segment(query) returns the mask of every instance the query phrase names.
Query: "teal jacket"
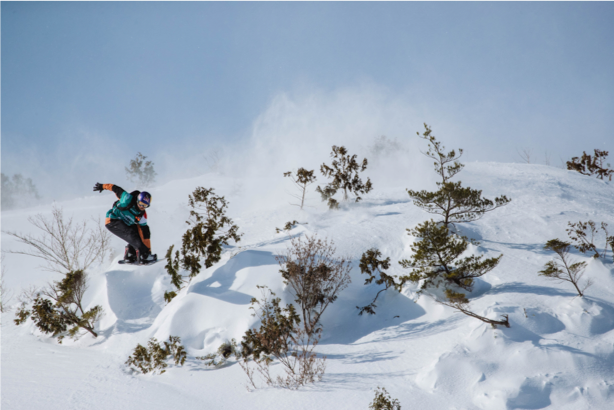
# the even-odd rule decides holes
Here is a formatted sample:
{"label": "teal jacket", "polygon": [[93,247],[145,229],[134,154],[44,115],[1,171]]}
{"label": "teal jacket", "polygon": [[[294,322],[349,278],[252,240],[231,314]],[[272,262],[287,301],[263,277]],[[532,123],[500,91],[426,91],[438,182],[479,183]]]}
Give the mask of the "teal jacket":
{"label": "teal jacket", "polygon": [[147,225],[147,215],[146,211],[141,211],[136,204],[136,198],[133,196],[137,196],[139,192],[135,191],[130,194],[117,185],[111,184],[103,184],[103,189],[113,191],[116,195],[118,199],[110,210],[106,213],[106,224],[110,223],[113,220],[120,220],[129,226],[137,225],[143,241],[147,247],[151,248],[150,241],[150,233],[149,228]]}

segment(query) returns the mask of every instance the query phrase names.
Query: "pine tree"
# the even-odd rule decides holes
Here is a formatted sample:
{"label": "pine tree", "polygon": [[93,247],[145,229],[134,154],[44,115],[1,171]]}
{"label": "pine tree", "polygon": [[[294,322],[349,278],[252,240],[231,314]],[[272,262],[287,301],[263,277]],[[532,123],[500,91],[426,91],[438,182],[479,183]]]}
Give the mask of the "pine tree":
{"label": "pine tree", "polygon": [[316,191],[321,194],[322,200],[327,202],[330,209],[337,209],[339,205],[338,201],[333,198],[338,190],[343,190],[343,200],[348,201],[350,192],[356,195],[355,202],[359,202],[362,198],[357,194],[366,194],[372,190],[372,184],[369,177],[364,184],[358,173],[366,170],[368,163],[365,157],[360,165],[356,160],[357,155],[350,156],[346,148],[342,146],[341,147],[333,146],[331,154],[333,161],[331,166],[322,163],[321,170],[322,174],[327,177],[334,179],[323,188],[317,186]]}
{"label": "pine tree", "polygon": [[439,188],[436,192],[407,190],[415,205],[432,214],[442,215],[445,226],[456,223],[469,222],[480,219],[484,214],[509,203],[510,199],[503,195],[494,199],[494,201],[481,197],[482,191],[466,187],[462,187],[461,182],[450,182],[452,178],[461,171],[464,165],[457,161],[462,156],[463,150],[459,149],[458,155],[454,150],[444,153],[445,148],[435,137],[428,125],[424,123],[426,129],[421,138],[428,142],[429,150],[424,154],[434,160],[434,169],[441,179],[436,183]]}
{"label": "pine tree", "polygon": [[[566,162],[567,169],[576,171],[584,175],[590,176],[595,175],[602,180],[606,178],[611,181],[614,174],[614,170],[604,167],[604,162],[610,152],[596,149],[594,151],[594,156],[589,155],[584,152],[581,158],[573,157],[571,161]],[[608,162],[607,167],[611,166]]]}
{"label": "pine tree", "polygon": [[226,214],[228,204],[224,197],[217,196],[213,188],[207,189],[198,186],[189,197],[188,205],[192,208],[190,212],[190,218],[186,223],[191,227],[183,234],[181,252],[176,251],[174,259],[172,254],[174,246],[169,247],[166,255],[167,261],[166,269],[171,276],[173,284],[179,289],[183,281],[179,271],[179,264],[184,269],[189,271],[189,278],[196,276],[202,268],[201,262],[204,262],[205,269],[211,267],[221,259],[223,245],[228,245],[230,240],[239,241],[242,235],[238,233],[238,227]]}
{"label": "pine tree", "polygon": [[[445,224],[430,220],[418,225],[413,229],[408,229],[408,234],[420,239],[411,245],[412,255],[410,259],[404,259],[399,262],[403,268],[411,269],[410,275],[400,276],[401,284],[407,282],[418,283],[422,281],[421,292],[430,288],[436,288],[442,285],[446,286],[455,285],[470,292],[475,279],[485,274],[496,267],[502,256],[485,259],[481,256],[460,257],[466,250],[470,242],[465,237],[451,234]],[[472,244],[479,245],[474,240]]]}
{"label": "pine tree", "polygon": [[[390,266],[390,258],[380,259],[382,255],[378,249],[373,248],[362,254],[359,266],[362,273],[370,276],[365,281],[365,285],[371,284],[374,280],[377,285],[385,284],[385,287],[378,292],[372,302],[368,305],[361,307],[356,306],[359,311],[359,316],[366,312],[367,313],[373,315],[375,314],[375,309],[377,306],[375,303],[380,294],[392,287],[396,287],[400,286],[395,281],[395,277],[389,275],[385,272]],[[375,273],[379,273],[379,279],[376,279]]]}
{"label": "pine tree", "polygon": [[572,283],[574,286],[579,296],[583,297],[583,292],[592,284],[590,280],[586,282],[581,290],[579,283],[584,274],[586,262],[580,262],[572,263],[569,259],[569,249],[571,245],[569,242],[562,241],[558,239],[552,239],[547,242],[543,249],[555,251],[559,261],[554,260],[547,262],[543,270],[540,271],[540,276],[544,276],[551,279]]}
{"label": "pine tree", "polygon": [[148,187],[154,182],[157,174],[154,169],[154,163],[151,161],[145,161],[147,157],[138,152],[135,159],[130,160],[130,168],[125,168],[127,177],[131,182],[139,184],[142,187]]}
{"label": "pine tree", "polygon": [[315,182],[316,178],[314,174],[314,170],[309,171],[303,168],[299,168],[294,176],[291,171],[284,173],[284,177],[289,177],[300,190],[300,195],[292,195],[296,198],[300,200],[300,205],[296,204],[292,204],[295,205],[300,206],[300,209],[303,209],[307,187]]}
{"label": "pine tree", "polygon": [[409,234],[421,239],[410,246],[414,253],[410,259],[399,261],[404,268],[412,269],[409,275],[400,276],[401,286],[408,281],[414,283],[422,282],[421,288],[418,293],[423,294],[429,290],[443,285],[445,292],[445,300],[435,299],[437,302],[456,309],[465,314],[490,324],[494,326],[498,324],[509,327],[508,317],[504,315],[505,320],[498,321],[483,317],[469,310],[469,301],[464,293],[456,289],[468,291],[472,290],[475,278],[481,277],[496,267],[503,255],[493,258],[486,258],[479,256],[459,257],[465,252],[469,243],[466,237],[451,235],[444,223],[437,223],[431,220],[418,225],[414,230],[408,230]]}

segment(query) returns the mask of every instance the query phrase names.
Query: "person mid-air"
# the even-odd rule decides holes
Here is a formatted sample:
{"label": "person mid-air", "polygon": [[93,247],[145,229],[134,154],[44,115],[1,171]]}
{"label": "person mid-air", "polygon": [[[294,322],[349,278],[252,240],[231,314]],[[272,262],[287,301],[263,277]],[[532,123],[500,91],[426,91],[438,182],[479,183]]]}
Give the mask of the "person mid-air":
{"label": "person mid-air", "polygon": [[124,258],[124,263],[148,264],[157,261],[157,255],[151,253],[150,234],[150,230],[147,224],[147,217],[146,208],[150,207],[151,199],[151,195],[147,192],[134,191],[129,193],[117,185],[96,183],[93,190],[100,192],[107,190],[114,192],[118,199],[107,213],[105,224],[106,228],[112,233],[128,243],[125,249]]}

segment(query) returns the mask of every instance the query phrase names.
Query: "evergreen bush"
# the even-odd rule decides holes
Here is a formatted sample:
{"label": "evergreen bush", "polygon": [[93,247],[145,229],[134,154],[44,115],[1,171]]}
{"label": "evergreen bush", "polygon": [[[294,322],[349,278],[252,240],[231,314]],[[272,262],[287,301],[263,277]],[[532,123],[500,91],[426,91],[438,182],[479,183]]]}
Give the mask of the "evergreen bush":
{"label": "evergreen bush", "polygon": [[176,336],[169,336],[169,342],[163,342],[164,348],[157,342],[157,339],[152,337],[149,341],[147,348],[139,344],[136,347],[125,363],[128,366],[134,371],[145,374],[152,372],[152,374],[161,374],[165,372],[168,365],[167,361],[171,358],[174,360],[174,364],[182,367],[186,360],[187,355],[185,349],[181,344],[180,338]]}
{"label": "evergreen bush", "polygon": [[321,170],[322,174],[326,177],[332,178],[332,181],[322,188],[319,185],[315,190],[321,194],[322,200],[327,202],[330,209],[337,209],[339,205],[338,201],[333,198],[338,190],[343,190],[343,201],[349,200],[349,193],[355,193],[355,202],[359,202],[362,198],[358,194],[366,194],[372,190],[372,184],[369,177],[364,184],[358,173],[366,170],[368,163],[365,157],[360,165],[356,160],[357,155],[350,156],[346,148],[342,146],[341,147],[333,146],[331,154],[333,161],[331,166],[322,163]]}
{"label": "evergreen bush", "polygon": [[[359,315],[366,313],[374,315],[376,306],[375,303],[379,295],[391,287],[397,288],[400,285],[395,282],[395,277],[387,274],[383,271],[390,268],[390,258],[380,259],[382,253],[377,249],[373,248],[365,252],[361,257],[360,264],[359,266],[362,274],[366,274],[370,276],[365,280],[365,285],[371,284],[374,280],[377,285],[385,284],[385,287],[378,292],[372,302],[368,305],[361,307],[356,307],[359,311]],[[375,273],[379,273],[379,279],[376,279]]]}
{"label": "evergreen bush", "polygon": [[396,399],[392,399],[389,393],[383,388],[377,387],[375,393],[375,397],[372,403],[370,404],[369,409],[374,410],[401,410],[400,402]]}
{"label": "evergreen bush", "polygon": [[188,271],[190,279],[197,275],[202,268],[201,261],[207,269],[220,260],[224,244],[228,246],[230,239],[239,242],[242,235],[238,233],[238,226],[233,223],[232,219],[226,216],[226,211],[228,204],[224,197],[217,196],[213,188],[207,189],[198,186],[193,193],[189,196],[190,218],[186,223],[191,227],[183,234],[181,252],[176,251],[173,258],[174,245],[169,248],[166,255],[167,262],[166,269],[169,274],[174,285],[179,289],[184,281],[179,271],[179,266]]}
{"label": "evergreen bush", "polygon": [[128,180],[139,185],[141,187],[146,188],[155,182],[155,177],[157,174],[154,169],[154,163],[151,161],[145,161],[147,157],[138,152],[135,159],[130,160],[130,167],[125,169]]}
{"label": "evergreen bush", "polygon": [[[597,175],[595,176],[603,181],[606,177],[610,182],[614,174],[614,170],[604,167],[604,162],[607,157],[609,152],[596,149],[594,151],[594,156],[589,155],[584,152],[581,158],[577,157],[573,157],[571,161],[567,161],[566,164],[568,170],[572,170],[588,176]],[[610,167],[609,163],[605,166]]]}
{"label": "evergreen bush", "polygon": [[554,251],[556,253],[558,261],[554,260],[547,262],[543,270],[539,272],[540,276],[544,276],[548,278],[560,281],[569,282],[574,286],[579,296],[583,296],[584,292],[592,283],[589,279],[581,289],[579,283],[584,274],[586,262],[581,262],[571,263],[569,256],[569,249],[571,245],[569,242],[562,241],[558,239],[552,239],[547,242],[543,249]]}
{"label": "evergreen bush", "polygon": [[400,288],[405,282],[422,283],[418,294],[422,294],[429,290],[443,285],[446,297],[442,300],[435,297],[436,302],[456,309],[465,314],[495,326],[499,324],[509,327],[509,322],[506,315],[502,316],[506,319],[499,321],[486,318],[469,311],[469,301],[461,290],[472,291],[474,279],[486,274],[497,266],[502,255],[494,258],[486,258],[474,255],[460,258],[468,246],[469,242],[466,237],[451,234],[445,224],[431,220],[420,224],[415,229],[408,229],[409,234],[421,239],[410,246],[414,253],[410,259],[401,260],[400,264],[405,268],[412,269],[409,274],[400,277]]}
{"label": "evergreen bush", "polygon": [[[605,259],[607,255],[607,249],[609,245],[612,249],[613,255],[614,257],[614,236],[609,236],[607,228],[608,224],[602,221],[598,230],[594,221],[590,220],[586,222],[580,221],[576,223],[567,222],[569,227],[566,230],[570,239],[575,242],[571,244],[582,253],[594,252],[594,258],[598,258],[601,256]],[[603,231],[605,239],[605,245],[602,254],[600,254],[594,242],[596,237],[599,233],[599,230]]]}
{"label": "evergreen bush", "polygon": [[37,202],[41,199],[35,186],[31,178],[25,178],[20,174],[14,174],[12,178],[1,172],[1,205],[2,209],[6,210],[15,208],[19,206],[30,206]]}

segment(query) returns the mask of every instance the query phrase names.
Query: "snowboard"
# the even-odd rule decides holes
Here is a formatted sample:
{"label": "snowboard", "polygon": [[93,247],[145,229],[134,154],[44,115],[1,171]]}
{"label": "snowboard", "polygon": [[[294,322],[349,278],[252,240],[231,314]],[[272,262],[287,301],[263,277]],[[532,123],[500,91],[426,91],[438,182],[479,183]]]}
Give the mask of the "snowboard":
{"label": "snowboard", "polygon": [[142,263],[140,264],[136,262],[128,262],[122,259],[117,262],[120,264],[132,265],[137,266],[146,266],[154,264],[160,261],[162,261],[157,259],[157,255],[156,255],[154,260],[150,261],[146,263]]}

